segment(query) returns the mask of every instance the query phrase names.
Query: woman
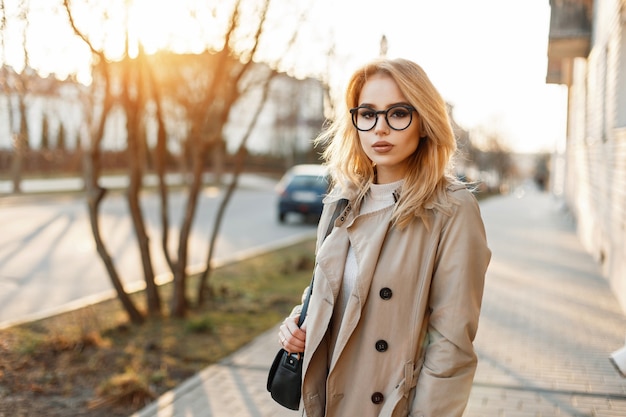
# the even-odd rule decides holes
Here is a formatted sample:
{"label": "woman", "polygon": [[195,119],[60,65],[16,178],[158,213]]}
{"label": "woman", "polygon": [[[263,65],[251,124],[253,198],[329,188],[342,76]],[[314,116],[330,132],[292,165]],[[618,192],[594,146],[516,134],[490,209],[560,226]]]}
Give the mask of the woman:
{"label": "woman", "polygon": [[[451,159],[457,148],[444,101],[420,66],[406,59],[375,61],[356,71],[349,81],[345,98],[349,111],[317,140],[326,145],[324,156],[335,186],[326,198],[318,232],[317,263],[308,314],[302,328],[297,327],[298,307],[280,326],[279,341],[288,352],[304,352],[302,400],[307,417],[425,416],[444,417],[461,416],[466,406],[477,363],[473,342],[477,329],[485,274],[490,258],[483,224],[476,199],[451,173]],[[343,198],[349,203],[336,221],[330,236],[322,238],[335,207]]]}

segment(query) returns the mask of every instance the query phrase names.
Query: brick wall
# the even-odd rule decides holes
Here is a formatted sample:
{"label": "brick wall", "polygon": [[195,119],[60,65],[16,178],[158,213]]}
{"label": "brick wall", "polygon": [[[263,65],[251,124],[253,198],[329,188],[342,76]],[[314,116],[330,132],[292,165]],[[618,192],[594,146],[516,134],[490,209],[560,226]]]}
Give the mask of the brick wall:
{"label": "brick wall", "polygon": [[603,273],[610,282],[622,306],[626,312],[626,82],[626,23],[622,23],[621,3],[614,0],[596,1],[593,28],[593,43],[588,57],[574,59],[571,84],[569,92],[565,195],[567,202],[577,218],[578,232],[584,245],[599,263]]}

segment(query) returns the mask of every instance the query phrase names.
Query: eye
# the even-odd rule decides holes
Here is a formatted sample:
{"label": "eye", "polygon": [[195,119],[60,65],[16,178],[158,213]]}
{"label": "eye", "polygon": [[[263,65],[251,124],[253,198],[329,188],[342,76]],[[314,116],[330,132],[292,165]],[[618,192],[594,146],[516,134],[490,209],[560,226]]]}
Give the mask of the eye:
{"label": "eye", "polygon": [[368,119],[372,119],[376,117],[376,112],[370,109],[364,108],[360,108],[358,113],[360,118]]}
{"label": "eye", "polygon": [[399,107],[395,108],[391,108],[389,111],[389,117],[396,118],[404,118],[409,116],[410,114],[409,110],[403,107]]}

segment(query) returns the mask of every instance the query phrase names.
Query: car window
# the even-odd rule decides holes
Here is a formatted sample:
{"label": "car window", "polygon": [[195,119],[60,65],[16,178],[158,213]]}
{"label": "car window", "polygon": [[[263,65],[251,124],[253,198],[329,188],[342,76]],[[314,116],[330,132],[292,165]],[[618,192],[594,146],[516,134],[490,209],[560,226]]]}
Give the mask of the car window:
{"label": "car window", "polygon": [[288,187],[307,188],[312,188],[317,189],[324,190],[328,187],[328,183],[326,178],[321,176],[299,175],[295,175],[291,180]]}

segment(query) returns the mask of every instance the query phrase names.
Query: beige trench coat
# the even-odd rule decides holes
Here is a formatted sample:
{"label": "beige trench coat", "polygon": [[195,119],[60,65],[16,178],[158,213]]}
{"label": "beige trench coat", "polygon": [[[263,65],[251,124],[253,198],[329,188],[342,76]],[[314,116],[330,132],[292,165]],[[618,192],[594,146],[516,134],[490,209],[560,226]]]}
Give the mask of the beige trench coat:
{"label": "beige trench coat", "polygon": [[[451,216],[432,210],[430,231],[418,219],[402,231],[389,226],[392,208],[355,216],[350,204],[336,221],[333,231],[318,248],[314,285],[307,318],[307,337],[303,369],[302,400],[306,417],[401,416],[460,417],[466,406],[477,363],[473,342],[477,329],[486,270],[491,256],[477,202],[473,195],[462,186],[449,186],[448,193],[455,203]],[[354,248],[359,268],[357,283],[344,313],[342,326],[333,322],[333,309],[340,290],[348,244]],[[339,196],[327,196],[318,232],[318,243],[322,239]],[[331,338],[336,341],[333,347],[328,345]]]}

